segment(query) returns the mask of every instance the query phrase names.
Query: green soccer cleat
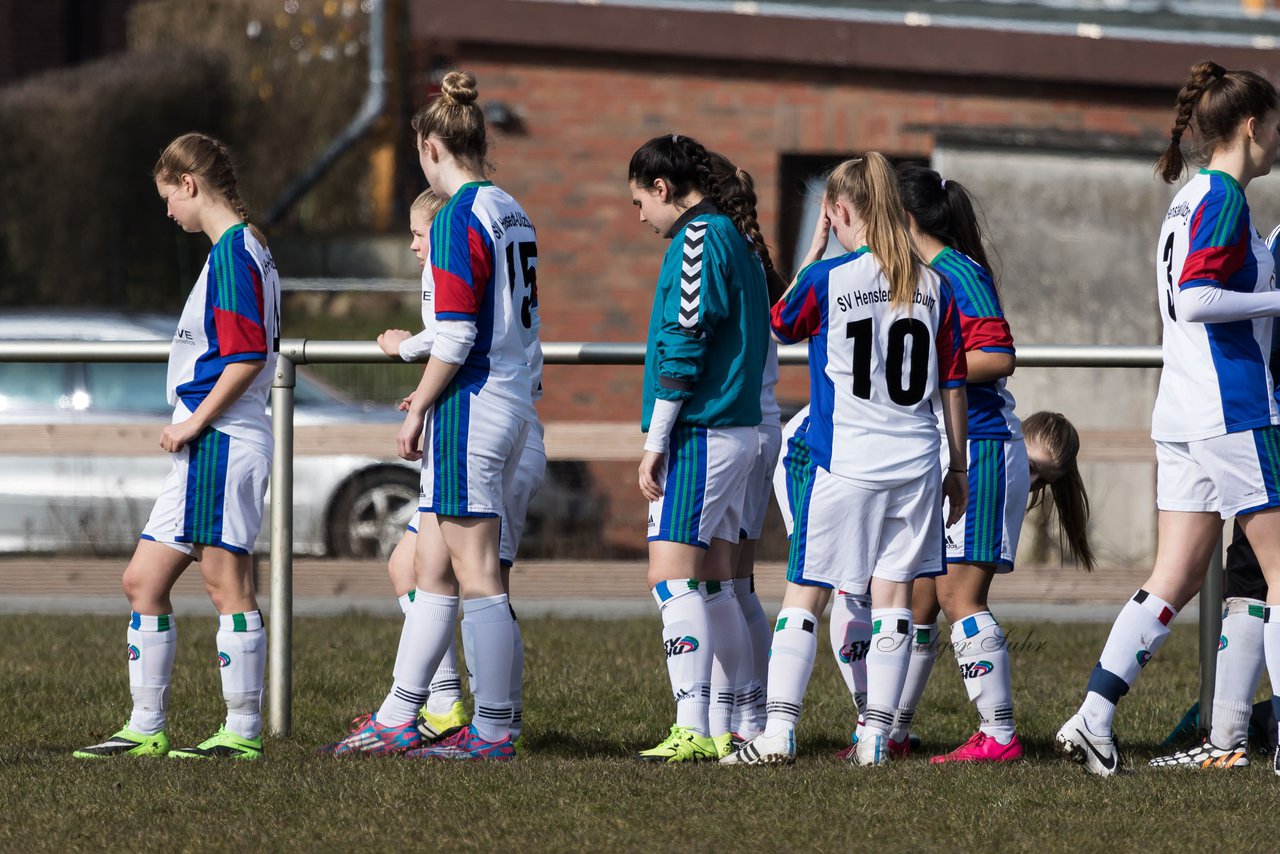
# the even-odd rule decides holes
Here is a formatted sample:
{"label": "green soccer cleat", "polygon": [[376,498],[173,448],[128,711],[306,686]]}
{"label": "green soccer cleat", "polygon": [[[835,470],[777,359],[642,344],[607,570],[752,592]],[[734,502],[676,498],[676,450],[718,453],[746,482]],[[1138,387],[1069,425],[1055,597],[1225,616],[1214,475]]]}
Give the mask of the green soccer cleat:
{"label": "green soccer cleat", "polygon": [[107,758],[117,756],[164,756],[170,752],[170,743],[165,731],[149,735],[129,730],[127,725],[103,742],[82,748],[73,752],[74,758],[91,759]]}
{"label": "green soccer cleat", "polygon": [[425,706],[419,711],[417,727],[425,744],[430,745],[445,739],[461,730],[470,723],[470,719],[461,700],[455,702],[449,711],[443,714],[435,714],[428,712]]}
{"label": "green soccer cleat", "polygon": [[228,730],[223,725],[214,736],[195,747],[170,750],[169,754],[170,758],[191,759],[225,758],[244,760],[257,760],[263,757],[263,746],[261,736],[255,739],[247,739]]}
{"label": "green soccer cleat", "polygon": [[675,763],[680,762],[713,761],[718,759],[717,746],[710,737],[698,735],[686,728],[674,724],[666,740],[654,747],[638,753],[637,758],[642,761]]}
{"label": "green soccer cleat", "polygon": [[748,741],[735,733],[724,733],[711,738],[715,746],[718,758],[722,759],[731,754]]}

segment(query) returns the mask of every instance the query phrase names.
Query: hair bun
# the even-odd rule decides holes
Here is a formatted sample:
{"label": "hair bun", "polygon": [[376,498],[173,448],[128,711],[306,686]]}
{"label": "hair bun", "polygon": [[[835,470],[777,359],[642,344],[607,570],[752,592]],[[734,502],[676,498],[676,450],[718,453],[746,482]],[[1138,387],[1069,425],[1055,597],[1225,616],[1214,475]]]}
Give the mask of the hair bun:
{"label": "hair bun", "polygon": [[467,105],[474,103],[477,99],[478,93],[476,86],[476,78],[473,73],[464,71],[451,71],[444,76],[441,85],[443,95],[458,104]]}

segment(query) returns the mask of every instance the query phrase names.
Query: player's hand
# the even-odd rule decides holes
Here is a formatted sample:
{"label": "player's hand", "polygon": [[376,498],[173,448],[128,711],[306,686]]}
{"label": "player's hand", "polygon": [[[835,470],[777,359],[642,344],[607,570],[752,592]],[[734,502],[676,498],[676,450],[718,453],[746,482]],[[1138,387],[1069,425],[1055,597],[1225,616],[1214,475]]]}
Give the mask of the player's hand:
{"label": "player's hand", "polygon": [[961,519],[966,509],[968,498],[968,472],[957,472],[948,470],[942,484],[944,495],[947,501],[948,511],[946,526],[950,527]]}
{"label": "player's hand", "polygon": [[397,406],[398,411],[407,412],[412,404],[414,398],[417,393],[416,388],[415,391],[411,392],[406,396],[402,400]]}
{"label": "player's hand", "polygon": [[408,461],[420,461],[424,455],[419,448],[425,421],[424,415],[409,408],[402,426],[397,436],[397,452],[399,457]]}
{"label": "player's hand", "polygon": [[819,209],[819,216],[811,239],[811,243],[805,257],[807,259],[818,260],[824,255],[830,239],[831,223],[826,204],[822,203]]}
{"label": "player's hand", "polygon": [[204,428],[194,419],[190,418],[179,423],[167,425],[162,429],[160,437],[160,445],[167,453],[178,453],[201,433]]}
{"label": "player's hand", "polygon": [[662,497],[663,491],[658,481],[658,477],[666,455],[651,451],[645,451],[642,457],[639,467],[638,477],[640,489],[645,498],[650,501],[656,501]]}
{"label": "player's hand", "polygon": [[380,348],[385,354],[394,358],[400,358],[400,344],[412,337],[411,333],[406,330],[400,329],[388,329],[377,337],[377,342]]}

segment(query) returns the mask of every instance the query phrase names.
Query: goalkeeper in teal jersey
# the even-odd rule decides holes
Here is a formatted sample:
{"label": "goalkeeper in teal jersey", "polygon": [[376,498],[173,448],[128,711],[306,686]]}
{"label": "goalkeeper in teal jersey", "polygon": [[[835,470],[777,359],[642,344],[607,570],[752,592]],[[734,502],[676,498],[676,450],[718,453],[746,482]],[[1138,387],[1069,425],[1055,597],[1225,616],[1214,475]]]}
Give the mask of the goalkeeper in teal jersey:
{"label": "goalkeeper in teal jersey", "polygon": [[664,646],[678,717],[663,743],[638,755],[644,760],[674,762],[716,759],[721,751],[709,732],[710,685],[714,642],[743,645],[746,631],[732,588],[732,550],[739,539],[747,478],[757,450],[762,378],[768,347],[767,250],[731,213],[742,208],[741,199],[723,198],[706,149],[691,138],[675,135],[651,139],[632,156],[629,172],[630,192],[644,222],[672,242],[665,256],[655,296],[647,346],[642,428],[648,434],[639,471],[640,489],[648,500],[649,584],[661,610]]}

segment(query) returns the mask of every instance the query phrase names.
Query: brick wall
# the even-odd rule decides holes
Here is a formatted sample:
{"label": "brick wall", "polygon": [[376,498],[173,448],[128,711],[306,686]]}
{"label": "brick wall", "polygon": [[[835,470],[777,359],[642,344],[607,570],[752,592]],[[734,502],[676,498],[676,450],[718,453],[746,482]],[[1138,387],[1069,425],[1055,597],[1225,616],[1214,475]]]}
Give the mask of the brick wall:
{"label": "brick wall", "polygon": [[[786,154],[837,154],[873,149],[892,155],[928,157],[934,147],[933,127],[1022,128],[1146,138],[1163,136],[1171,114],[1165,98],[1058,89],[1051,93],[982,84],[992,95],[953,81],[878,79],[860,75],[745,68],[665,65],[655,69],[633,62],[495,58],[493,51],[476,49],[453,56],[455,66],[476,72],[482,101],[503,101],[520,112],[524,130],[517,135],[495,132],[490,158],[497,164],[495,181],[518,197],[539,229],[539,282],[545,340],[643,340],[652,299],[652,287],[666,243],[641,224],[630,202],[625,176],[629,156],[640,143],[656,134],[678,130],[726,153],[756,178],[764,233],[778,245],[780,158]],[[638,420],[640,370],[636,368],[550,367],[542,410],[547,420]],[[801,371],[787,371],[782,396],[802,401],[808,396]]]}

